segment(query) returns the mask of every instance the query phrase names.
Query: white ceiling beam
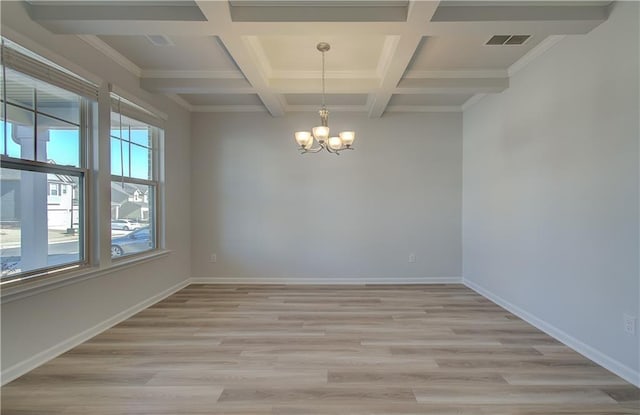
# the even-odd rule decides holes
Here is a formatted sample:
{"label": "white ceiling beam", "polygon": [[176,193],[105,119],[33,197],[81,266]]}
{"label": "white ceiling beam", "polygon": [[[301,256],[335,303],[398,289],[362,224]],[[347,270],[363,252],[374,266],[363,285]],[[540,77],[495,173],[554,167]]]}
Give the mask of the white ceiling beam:
{"label": "white ceiling beam", "polygon": [[196,2],[208,20],[210,25],[220,32],[218,36],[237,65],[254,89],[271,115],[276,116],[280,116],[284,114],[284,101],[282,97],[271,90],[266,75],[261,69],[258,60],[254,55],[249,44],[243,40],[242,36],[234,31],[230,15],[228,2],[214,1],[196,0]]}
{"label": "white ceiling beam", "polygon": [[373,34],[371,35],[398,34],[405,30],[406,22],[233,22],[235,32],[240,34],[258,36],[265,35],[269,36],[273,35],[282,36],[298,36],[302,34],[307,36],[346,35],[351,35],[355,34],[362,35]]}
{"label": "white ceiling beam", "polygon": [[[360,79],[332,79],[327,81],[326,90],[327,94],[340,93],[360,93],[369,94],[371,90],[379,87],[380,82],[378,78],[364,78]],[[270,88],[279,93],[321,93],[321,82],[320,77],[313,79],[299,79],[295,78],[285,79],[270,79],[269,84]]]}
{"label": "white ceiling beam", "polygon": [[398,85],[394,92],[400,94],[455,93],[455,94],[464,93],[498,93],[504,91],[509,85],[509,77],[502,78],[443,78],[403,79]]}
{"label": "white ceiling beam", "polygon": [[241,72],[236,70],[156,70],[144,69],[146,70],[141,70],[139,76],[143,78],[174,78],[197,79],[245,79]]}
{"label": "white ceiling beam", "polygon": [[191,107],[193,112],[265,112],[266,110],[264,106],[260,105],[196,105]]}
{"label": "white ceiling beam", "polygon": [[422,32],[424,27],[431,19],[436,10],[438,5],[438,1],[412,1],[409,6],[409,10],[406,25],[404,32],[400,34],[395,43],[395,47],[389,46],[390,57],[389,62],[385,69],[382,69],[383,75],[380,86],[372,95],[371,105],[368,117],[375,118],[381,117],[385,110],[390,100],[394,90],[400,81],[410,62],[422,38]]}
{"label": "white ceiling beam", "polygon": [[220,78],[216,79],[208,78],[143,78],[139,80],[141,88],[154,93],[181,94],[203,94],[207,93],[222,94],[252,94],[257,92],[245,79],[236,79]]}
{"label": "white ceiling beam", "polygon": [[386,112],[444,112],[462,112],[462,107],[455,105],[444,106],[422,105],[414,105],[408,106],[402,105],[388,105]]}

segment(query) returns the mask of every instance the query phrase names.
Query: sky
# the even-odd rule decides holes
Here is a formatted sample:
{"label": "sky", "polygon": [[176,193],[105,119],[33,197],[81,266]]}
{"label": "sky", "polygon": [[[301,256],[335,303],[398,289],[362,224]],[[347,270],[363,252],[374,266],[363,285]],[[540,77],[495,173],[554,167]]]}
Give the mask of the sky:
{"label": "sky", "polygon": [[[119,140],[120,130],[113,129],[111,133],[111,174],[116,175],[121,175],[123,166],[125,176],[143,179],[149,179],[149,160],[148,149],[135,144],[146,145],[149,141],[149,133],[147,129],[131,130],[130,137],[127,130],[123,131],[124,140]],[[78,130],[66,129],[51,129],[47,146],[47,160],[52,160],[59,165],[79,166],[79,143]],[[7,124],[7,137],[5,150],[4,127],[4,122],[0,122],[0,153],[11,157],[20,158],[20,146],[11,139],[13,123]],[[131,165],[131,173],[129,167],[129,161]]]}

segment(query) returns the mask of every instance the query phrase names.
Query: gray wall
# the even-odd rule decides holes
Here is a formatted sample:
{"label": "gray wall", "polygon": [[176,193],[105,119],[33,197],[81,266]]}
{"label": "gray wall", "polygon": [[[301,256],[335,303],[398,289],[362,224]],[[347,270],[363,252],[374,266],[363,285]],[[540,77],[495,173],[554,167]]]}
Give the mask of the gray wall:
{"label": "gray wall", "polygon": [[500,95],[487,97],[464,113],[464,149],[463,210],[464,278],[494,296],[517,307],[535,319],[581,343],[609,364],[638,374],[639,335],[631,336],[623,332],[623,313],[638,316],[639,301],[638,236],[639,223],[638,102],[638,4],[629,2],[616,5],[609,20],[585,36],[567,37],[511,79],[511,87]]}
{"label": "gray wall", "polygon": [[[293,137],[293,131],[309,128],[320,121],[315,113],[300,113],[274,118],[265,113],[194,114],[192,118],[192,177],[193,191],[192,267],[194,277],[208,277],[299,282],[311,279],[336,282],[389,280],[403,281],[461,276],[461,113],[389,114],[380,119],[370,119],[364,114],[335,112],[331,114],[330,124],[335,130],[354,129],[357,135],[354,151],[337,156],[326,153],[299,155]],[[217,253],[217,263],[209,263],[210,253]],[[416,263],[408,263],[409,253],[416,253]]]}
{"label": "gray wall", "polygon": [[2,355],[1,360],[3,371],[46,351],[111,318],[121,312],[162,292],[190,277],[190,231],[188,214],[190,202],[190,171],[184,167],[189,165],[190,118],[188,113],[164,97],[150,95],[139,89],[137,79],[118,65],[83,41],[73,36],[53,36],[41,27],[29,20],[18,2],[2,2],[2,20],[3,32],[8,27],[81,68],[114,84],[155,106],[169,115],[165,133],[166,155],[166,238],[167,248],[173,251],[168,256],[122,270],[105,274],[95,278],[22,299],[1,304]]}

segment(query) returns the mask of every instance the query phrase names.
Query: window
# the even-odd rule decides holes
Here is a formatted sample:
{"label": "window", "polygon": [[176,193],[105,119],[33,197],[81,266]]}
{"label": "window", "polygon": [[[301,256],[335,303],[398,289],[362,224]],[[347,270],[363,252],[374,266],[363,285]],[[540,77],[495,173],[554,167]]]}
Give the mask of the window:
{"label": "window", "polygon": [[3,39],[2,51],[4,64],[1,68],[1,92],[0,156],[2,160],[0,175],[0,192],[1,196],[0,229],[1,282],[5,283],[61,268],[76,266],[87,262],[85,233],[86,202],[88,125],[91,101],[95,101],[98,89],[82,80],[76,78],[45,61],[6,46]]}
{"label": "window", "polygon": [[[67,272],[89,264],[102,268],[111,267],[111,259],[98,257],[105,239],[97,222],[86,218],[111,218],[110,242],[112,258],[148,252],[159,246],[158,208],[160,195],[161,149],[163,137],[162,122],[157,116],[125,99],[111,94],[111,120],[109,129],[98,128],[98,87],[49,61],[1,37],[0,96],[0,254],[2,269],[0,285]],[[110,197],[111,209],[104,211],[101,202],[106,197]],[[100,143],[109,144],[110,152],[100,152]],[[111,132],[102,136],[101,130]]]}
{"label": "window", "polygon": [[49,183],[49,190],[48,195],[51,196],[58,196],[60,191],[60,185],[55,183]]}
{"label": "window", "polygon": [[157,148],[163,131],[158,128],[127,115],[135,109],[130,103],[125,104],[121,98],[115,98],[112,106],[110,147],[111,151],[111,224],[112,239],[111,256],[115,258],[147,251],[157,247],[157,233],[156,210],[158,190],[158,167]]}

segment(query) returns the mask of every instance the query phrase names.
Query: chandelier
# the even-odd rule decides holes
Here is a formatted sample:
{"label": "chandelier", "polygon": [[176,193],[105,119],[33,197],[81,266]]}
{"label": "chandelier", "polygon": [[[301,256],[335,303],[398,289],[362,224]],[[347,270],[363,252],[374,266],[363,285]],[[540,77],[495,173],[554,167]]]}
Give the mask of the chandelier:
{"label": "chandelier", "polygon": [[328,120],[329,112],[326,107],[325,102],[325,52],[330,51],[330,44],[323,42],[317,44],[317,48],[322,54],[322,106],[319,112],[321,123],[322,125],[312,128],[311,132],[307,131],[298,131],[293,134],[302,154],[307,153],[316,153],[324,149],[331,153],[338,155],[341,150],[353,150],[352,144],[355,138],[355,131],[345,131],[341,132],[336,136],[330,136],[330,130],[328,124]]}

